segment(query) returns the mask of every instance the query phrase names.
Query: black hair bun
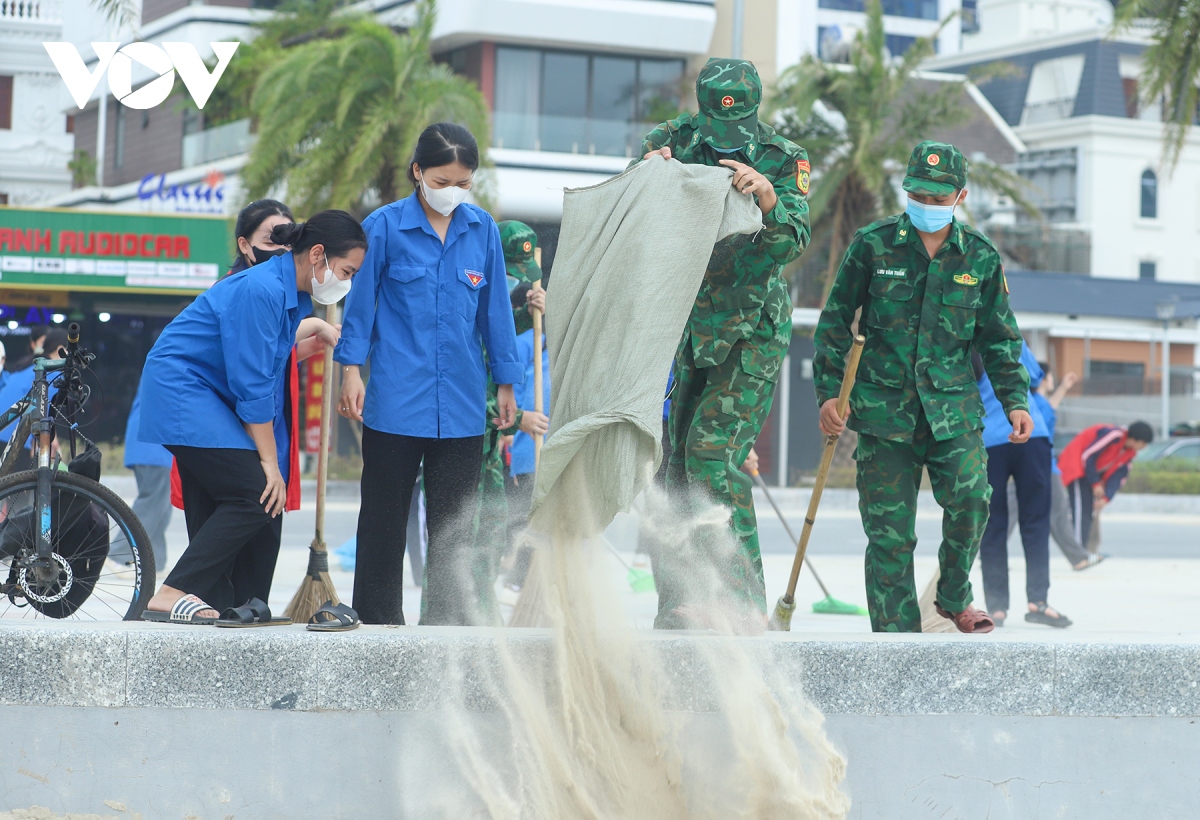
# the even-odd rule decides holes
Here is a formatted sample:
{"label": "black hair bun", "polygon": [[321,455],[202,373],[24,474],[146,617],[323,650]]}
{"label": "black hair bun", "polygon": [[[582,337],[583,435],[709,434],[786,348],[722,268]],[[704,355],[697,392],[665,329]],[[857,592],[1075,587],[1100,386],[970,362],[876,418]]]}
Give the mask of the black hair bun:
{"label": "black hair bun", "polygon": [[270,238],[273,244],[292,247],[298,244],[304,232],[305,223],[287,223],[278,225],[272,230]]}

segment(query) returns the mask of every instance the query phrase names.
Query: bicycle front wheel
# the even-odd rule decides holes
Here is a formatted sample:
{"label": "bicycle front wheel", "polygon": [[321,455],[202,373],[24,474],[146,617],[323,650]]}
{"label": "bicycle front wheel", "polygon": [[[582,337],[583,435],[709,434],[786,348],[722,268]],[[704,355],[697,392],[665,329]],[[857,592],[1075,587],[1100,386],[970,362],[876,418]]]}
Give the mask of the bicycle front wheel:
{"label": "bicycle front wheel", "polygon": [[136,620],[154,592],[155,568],[149,537],[131,509],[110,488],[83,476],[63,471],[54,473],[51,495],[51,567],[35,566],[39,514],[36,505],[37,471],[27,471],[0,480],[0,618],[40,618],[94,620]]}

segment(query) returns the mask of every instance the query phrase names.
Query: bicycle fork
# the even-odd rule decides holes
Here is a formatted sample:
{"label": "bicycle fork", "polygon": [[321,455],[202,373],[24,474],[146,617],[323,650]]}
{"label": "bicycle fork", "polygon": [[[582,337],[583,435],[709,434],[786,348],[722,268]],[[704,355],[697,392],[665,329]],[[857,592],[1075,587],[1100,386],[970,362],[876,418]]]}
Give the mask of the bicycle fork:
{"label": "bicycle fork", "polygon": [[37,407],[46,408],[46,414],[32,425],[33,434],[38,442],[37,482],[35,501],[37,512],[37,527],[36,556],[33,566],[40,580],[45,584],[58,576],[58,566],[52,558],[52,483],[54,470],[51,466],[51,436],[53,429],[53,419],[49,416],[48,385],[43,381],[37,387]]}

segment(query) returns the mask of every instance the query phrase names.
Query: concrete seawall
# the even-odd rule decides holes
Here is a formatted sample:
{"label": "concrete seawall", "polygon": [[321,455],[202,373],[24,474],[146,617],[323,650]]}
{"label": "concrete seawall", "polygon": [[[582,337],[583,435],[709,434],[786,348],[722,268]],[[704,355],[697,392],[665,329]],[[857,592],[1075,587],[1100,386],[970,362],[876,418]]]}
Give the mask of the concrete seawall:
{"label": "concrete seawall", "polygon": [[[471,719],[503,756],[503,723],[488,688],[475,675],[494,658],[495,631],[451,628],[364,628],[352,633],[318,636],[296,627],[244,630],[117,624],[91,627],[51,624],[0,628],[0,726],[0,785],[4,810],[38,805],[60,812],[112,814],[120,806],[143,817],[252,818],[361,818],[482,816],[445,737],[443,709],[451,680],[457,680]],[[827,718],[828,734],[849,761],[846,788],[853,800],[852,818],[1171,818],[1194,816],[1200,800],[1200,645],[1019,643],[955,636],[866,636],[857,640],[775,635],[747,641],[779,670],[799,681]],[[713,737],[712,701],[689,670],[704,634],[646,634],[671,661],[670,708],[688,713],[689,729],[712,743],[715,766],[727,739]],[[543,633],[506,632],[522,663],[544,663],[551,645]]]}

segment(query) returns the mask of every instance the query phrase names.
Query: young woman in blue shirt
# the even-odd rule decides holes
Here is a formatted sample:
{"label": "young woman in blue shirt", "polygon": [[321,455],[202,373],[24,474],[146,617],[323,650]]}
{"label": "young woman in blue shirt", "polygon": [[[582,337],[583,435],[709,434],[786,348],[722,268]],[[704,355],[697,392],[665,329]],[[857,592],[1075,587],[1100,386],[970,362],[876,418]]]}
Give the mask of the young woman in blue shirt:
{"label": "young woman in blue shirt", "polygon": [[[371,244],[349,296],[335,359],[345,367],[339,413],[363,423],[363,466],[353,605],[364,623],[403,624],[402,579],[408,510],[418,466],[424,463],[428,542],[422,600],[421,624],[470,624],[482,620],[474,605],[469,566],[485,429],[487,386],[483,349],[494,381],[499,387],[499,428],[511,427],[517,414],[512,385],[522,381],[502,248],[496,223],[485,210],[465,202],[480,160],[475,138],[462,126],[438,122],[420,135],[408,173],[413,195],[378,209],[362,223]],[[369,381],[359,372],[368,365]]]}
{"label": "young woman in blue shirt", "polygon": [[230,601],[206,601],[199,596],[218,588],[217,581],[228,573],[242,548],[284,510],[288,451],[277,447],[275,424],[280,383],[303,319],[311,312],[313,299],[326,305],[338,302],[350,287],[350,280],[360,267],[368,241],[356,220],[342,211],[324,211],[305,223],[279,225],[272,231],[271,240],[292,250],[250,270],[225,278],[204,293],[169,324],[148,355],[141,382],[142,410],[139,434],[142,441],[162,444],[174,455],[181,477],[190,544],[147,607],[144,619],[196,623],[212,622]]}

